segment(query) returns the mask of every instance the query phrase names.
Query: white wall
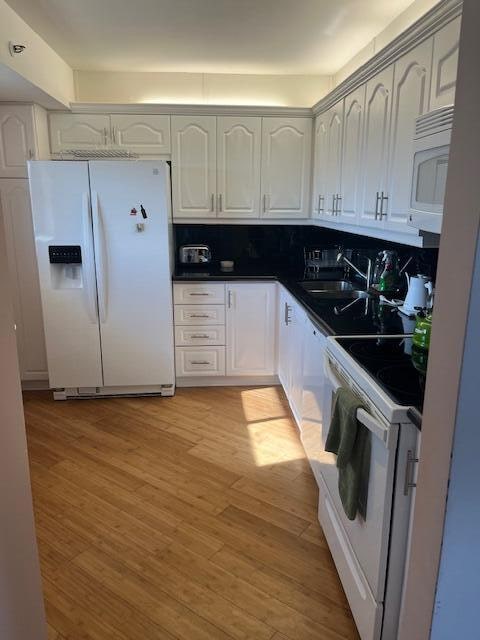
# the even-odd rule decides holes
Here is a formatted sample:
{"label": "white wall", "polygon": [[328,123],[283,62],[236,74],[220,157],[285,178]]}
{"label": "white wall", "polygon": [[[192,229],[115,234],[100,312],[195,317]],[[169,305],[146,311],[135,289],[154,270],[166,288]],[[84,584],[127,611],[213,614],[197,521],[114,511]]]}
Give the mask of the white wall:
{"label": "white wall", "polygon": [[[74,99],[73,71],[55,51],[37,34],[6,4],[5,0],[0,0],[0,62],[19,74],[56,100],[62,105],[68,106]],[[8,45],[9,41],[26,45],[26,49],[22,54],[12,57],[9,52]]]}
{"label": "white wall", "polygon": [[6,251],[3,226],[0,222],[0,510],[0,639],[5,640],[46,640],[46,628],[33,516],[24,421],[14,329],[13,315],[7,274]]}
{"label": "white wall", "polygon": [[363,48],[345,65],[334,74],[332,81],[332,88],[337,86],[361,66],[392,41],[440,1],[438,0],[414,0],[414,2]]}
{"label": "white wall", "polygon": [[480,439],[479,394],[480,332],[479,328],[480,308],[480,244],[477,240],[476,264],[472,285],[457,415],[447,507],[446,521],[432,630],[431,640],[450,640],[454,638],[474,638],[479,636],[478,612],[480,589],[480,498],[478,493],[480,486]]}
{"label": "white wall", "polygon": [[76,102],[201,104],[310,107],[331,89],[331,78],[327,76],[296,76],[181,73],[75,71]]}

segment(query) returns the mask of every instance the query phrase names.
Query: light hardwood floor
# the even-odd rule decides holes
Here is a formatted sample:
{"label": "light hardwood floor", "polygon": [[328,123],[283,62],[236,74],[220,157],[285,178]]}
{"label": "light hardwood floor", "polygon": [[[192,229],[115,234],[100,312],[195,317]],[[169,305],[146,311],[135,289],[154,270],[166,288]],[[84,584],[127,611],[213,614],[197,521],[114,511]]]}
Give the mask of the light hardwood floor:
{"label": "light hardwood floor", "polygon": [[50,640],[356,640],[358,636],[338,576],[316,517],[317,490],[283,392],[278,387],[179,389],[173,399],[149,398],[54,402],[48,392],[27,392],[24,401],[36,520]]}

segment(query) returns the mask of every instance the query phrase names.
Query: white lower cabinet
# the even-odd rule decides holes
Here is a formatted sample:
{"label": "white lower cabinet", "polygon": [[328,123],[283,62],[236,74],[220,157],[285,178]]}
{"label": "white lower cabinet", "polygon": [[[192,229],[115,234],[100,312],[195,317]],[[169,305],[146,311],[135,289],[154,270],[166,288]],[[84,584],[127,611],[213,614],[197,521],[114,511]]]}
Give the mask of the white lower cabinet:
{"label": "white lower cabinet", "polygon": [[282,287],[279,296],[278,329],[278,375],[296,420],[299,425],[301,424],[302,409],[303,381],[304,338],[306,330],[307,316],[300,304],[296,302],[292,295]]}
{"label": "white lower cabinet", "polygon": [[43,321],[40,294],[40,289],[35,252],[33,226],[31,212],[28,179],[0,179],[0,223],[4,225],[9,273],[13,301],[17,343],[21,377],[23,381],[36,381],[48,379]]}
{"label": "white lower cabinet", "polygon": [[174,283],[174,302],[176,377],[186,385],[202,385],[202,377],[244,377],[250,379],[269,377],[273,379],[276,373],[276,339],[277,285],[273,282],[238,282],[216,283],[204,282],[200,283]]}
{"label": "white lower cabinet", "polygon": [[181,377],[190,376],[214,376],[225,375],[225,346],[199,346],[197,347],[176,347],[175,351],[176,369],[176,374]]}
{"label": "white lower cabinet", "polygon": [[276,371],[276,342],[275,329],[276,307],[276,293],[277,285],[273,283],[232,283],[227,285],[226,296],[227,300],[226,321],[226,375],[236,375],[263,376],[274,375]]}

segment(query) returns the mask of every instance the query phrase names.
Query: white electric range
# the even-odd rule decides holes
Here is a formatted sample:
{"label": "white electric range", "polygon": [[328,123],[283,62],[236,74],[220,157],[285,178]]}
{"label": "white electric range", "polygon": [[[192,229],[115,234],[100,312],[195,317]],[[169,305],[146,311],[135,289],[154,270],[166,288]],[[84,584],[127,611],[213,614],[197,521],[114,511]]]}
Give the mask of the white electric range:
{"label": "white electric range", "polygon": [[[420,439],[418,430],[407,415],[410,407],[421,409],[426,361],[424,352],[415,351],[409,336],[356,336],[352,337],[330,337],[326,339],[323,415],[320,425],[320,441],[315,459],[311,462],[319,487],[319,517],[362,640],[392,640],[396,638],[401,605],[409,537],[410,520]],[[371,456],[366,517],[358,516],[352,521],[348,519],[343,509],[338,489],[338,472],[335,455],[324,451],[331,417],[334,394],[339,387],[348,387],[361,398],[365,409],[358,409],[357,418],[370,432]]]}

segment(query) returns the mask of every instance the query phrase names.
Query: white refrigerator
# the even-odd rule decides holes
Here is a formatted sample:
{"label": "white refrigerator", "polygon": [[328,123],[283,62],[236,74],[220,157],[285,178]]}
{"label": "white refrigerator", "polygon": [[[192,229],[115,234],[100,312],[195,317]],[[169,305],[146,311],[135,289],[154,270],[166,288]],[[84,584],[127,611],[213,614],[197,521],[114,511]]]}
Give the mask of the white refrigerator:
{"label": "white refrigerator", "polygon": [[148,394],[173,395],[175,384],[170,245],[170,185],[168,164],[162,161],[32,161],[28,165],[36,249],[40,281],[50,385],[55,391],[55,398]]}

